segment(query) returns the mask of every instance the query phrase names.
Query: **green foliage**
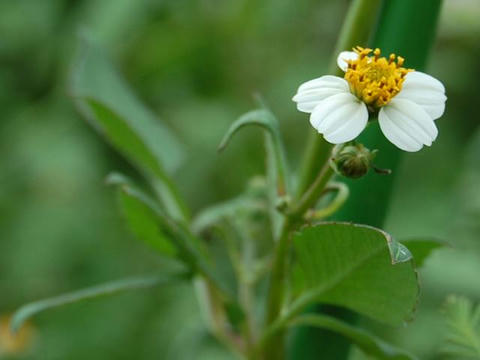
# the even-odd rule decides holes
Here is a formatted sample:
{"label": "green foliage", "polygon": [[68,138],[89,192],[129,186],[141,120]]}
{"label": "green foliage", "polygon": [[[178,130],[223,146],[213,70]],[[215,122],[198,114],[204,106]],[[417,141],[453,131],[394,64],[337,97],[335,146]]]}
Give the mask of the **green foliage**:
{"label": "green foliage", "polygon": [[463,171],[461,172],[455,195],[455,201],[454,205],[459,215],[454,218],[454,230],[457,235],[456,246],[470,249],[472,248],[479,249],[478,234],[480,230],[480,196],[478,190],[478,185],[480,181],[480,165],[478,159],[478,155],[480,152],[480,132],[478,129],[473,135],[467,146],[462,164]]}
{"label": "green foliage", "polygon": [[100,49],[84,41],[83,48],[79,57],[73,67],[70,91],[78,108],[97,131],[148,178],[154,177],[159,181],[151,179],[152,185],[156,188],[169,212],[176,218],[183,218],[188,215],[186,208],[180,203],[178,195],[167,173],[172,171],[178,167],[184,156],[184,150],[172,132],[159,122],[156,118],[133,94],[105,57]]}
{"label": "green foliage", "polygon": [[232,199],[216,204],[210,206],[203,209],[196,215],[192,221],[192,228],[193,232],[199,234],[206,230],[219,224],[225,220],[234,221],[247,215],[260,217],[262,213],[266,212],[266,194],[267,190],[264,178],[258,177],[251,180],[246,191],[242,194]]}
{"label": "green foliage", "polygon": [[73,68],[70,91],[81,111],[86,112],[87,118],[97,130],[102,132],[106,139],[142,170],[149,170],[160,177],[165,177],[165,171],[170,172],[177,168],[182,159],[184,150],[171,131],[159,122],[155,115],[140,102],[106,58],[101,49],[84,39],[83,44]]}
{"label": "green foliage", "polygon": [[277,209],[278,206],[282,206],[282,202],[288,201],[289,185],[289,179],[288,170],[283,144],[280,133],[278,121],[271,111],[264,109],[250,111],[233,122],[219,145],[219,150],[223,150],[228,144],[233,135],[237,133],[241,128],[252,125],[259,126],[266,131],[265,141],[268,185],[267,188],[269,196],[269,210],[272,223],[273,233],[276,237],[280,229],[281,223],[281,217]]}
{"label": "green foliage", "polygon": [[110,175],[107,179],[107,183],[119,186],[118,192],[120,204],[124,215],[132,232],[141,240],[149,245],[161,254],[166,256],[173,257],[176,255],[177,251],[169,237],[161,227],[158,217],[161,212],[154,200],[137,188],[124,176],[115,173]]}
{"label": "green foliage", "polygon": [[149,244],[163,255],[174,257],[182,261],[191,272],[196,272],[208,278],[225,297],[232,297],[234,292],[231,285],[221,277],[221,273],[215,271],[215,265],[212,261],[212,254],[208,252],[202,240],[190,232],[189,228],[169,217],[152,198],[140,190],[126,177],[117,173],[113,173],[107,179],[107,183],[119,186],[119,192],[120,202],[132,231],[142,240]]}
{"label": "green foliage", "polygon": [[30,318],[35,315],[46,310],[58,307],[77,302],[94,299],[99,297],[116,294],[125,291],[137,290],[142,288],[146,288],[163,284],[173,281],[178,281],[186,276],[181,274],[173,275],[168,275],[162,274],[162,275],[138,277],[119,280],[99,285],[50,298],[30,303],[23,306],[16,311],[11,321],[11,329],[15,332]]}
{"label": "green foliage", "polygon": [[[295,87],[304,80],[324,74],[338,28],[348,2],[301,0],[289,2],[247,0],[217,2],[167,1],[163,2],[116,0],[94,1],[45,0],[3,2],[0,7],[2,37],[0,78],[3,90],[0,94],[3,116],[1,139],[3,144],[0,261],[0,313],[5,313],[27,299],[40,298],[97,282],[99,278],[117,278],[133,272],[147,272],[173,263],[131,240],[113,208],[111,193],[100,184],[106,172],[113,168],[131,174],[131,167],[111,151],[80,122],[63,91],[78,23],[84,24],[102,40],[102,49],[86,46],[85,53],[90,60],[96,52],[101,60],[84,70],[81,58],[73,68],[76,83],[86,83],[85,95],[71,94],[90,117],[90,123],[145,176],[162,198],[159,204],[153,196],[144,203],[134,183],[117,189],[127,220],[140,238],[157,248],[164,255],[181,257],[176,236],[156,217],[158,213],[203,256],[198,235],[215,252],[224,235],[236,235],[233,229],[212,235],[210,230],[226,220],[265,216],[265,197],[234,197],[233,201],[223,201],[243,187],[243,182],[259,172],[265,161],[251,131],[236,139],[227,153],[215,158],[215,144],[229,120],[249,106],[249,94],[258,88],[281,117],[289,157],[297,169],[309,126],[305,115],[297,113],[290,99]],[[475,241],[478,233],[478,176],[469,176],[454,207],[448,202],[450,185],[461,175],[458,164],[463,144],[473,134],[478,77],[477,55],[478,6],[469,0],[460,2],[450,1],[444,19],[452,25],[443,31],[432,70],[448,87],[450,105],[446,119],[438,122],[441,136],[432,148],[407,157],[404,173],[395,171],[402,193],[396,195],[395,213],[387,227],[402,236],[433,231],[441,238],[452,221],[461,221],[459,228]],[[231,359],[206,330],[189,281],[144,295],[133,293],[53,312],[35,319],[33,326],[40,330],[35,350],[58,358],[127,359]],[[406,330],[383,327],[378,333],[419,353],[422,359],[437,359],[431,352],[431,339],[435,337],[436,304],[447,288],[477,294],[474,251],[469,251],[470,266],[458,252],[441,251],[441,256],[426,264],[422,278],[425,316]],[[382,18],[376,45],[405,55],[407,65],[421,70],[434,28],[433,23],[440,0],[383,0],[387,20]],[[379,226],[386,215],[393,177],[370,176],[367,182],[349,184],[352,196],[338,217]],[[139,102],[123,81],[115,82],[110,64],[100,65],[107,48],[141,100],[159,110],[188,148],[186,153],[177,140],[179,157],[167,138],[155,135],[163,124]],[[345,344],[332,341],[330,331],[306,340],[322,350],[312,358],[342,359],[340,352],[349,350]],[[252,245],[269,244],[262,254],[271,254],[271,235],[251,231],[254,226],[268,232],[267,224],[242,221],[236,229],[250,234]],[[177,193],[169,189],[174,170],[176,184],[185,192],[197,216],[190,229],[179,206]],[[245,313],[233,302],[225,305],[232,332],[241,331]],[[419,267],[432,244],[406,243]],[[391,169],[395,159],[381,139],[370,139],[381,151],[379,161]],[[368,27],[362,26],[347,35],[345,42],[368,37]],[[376,0],[367,0],[366,21],[374,24]],[[225,274],[225,266],[205,258],[204,263],[217,274]],[[253,291],[255,304],[263,305],[264,281]],[[468,167],[478,167],[478,151],[473,151]],[[275,180],[269,177],[269,189],[278,198]],[[451,241],[458,250],[459,231],[454,231]],[[321,166],[324,159],[313,153],[314,164]],[[246,270],[254,269],[255,261],[245,260]],[[298,348],[293,358],[308,359]],[[462,13],[474,22],[471,27],[461,18]],[[267,271],[269,260],[266,256],[262,272]],[[117,94],[127,89],[128,97]],[[208,203],[222,203],[205,208]]]}
{"label": "green foliage", "polygon": [[409,238],[401,241],[401,243],[407,246],[412,255],[415,262],[415,267],[422,267],[425,261],[430,255],[434,251],[446,246],[446,242],[436,239],[430,238]]}
{"label": "green foliage", "polygon": [[417,277],[409,250],[386,233],[373,227],[344,223],[325,223],[312,227],[307,227],[294,236],[295,258],[295,274],[292,285],[298,295],[291,306],[293,309],[317,302],[343,306],[369,316],[381,322],[397,325],[410,318],[417,302],[418,292]]}
{"label": "green foliage", "polygon": [[448,335],[442,351],[454,359],[480,359],[480,305],[475,306],[470,299],[460,296],[452,295],[446,300],[445,309],[448,327]]}
{"label": "green foliage", "polygon": [[361,349],[366,354],[372,356],[376,359],[383,360],[414,360],[417,358],[403,350],[398,349],[383,341],[372,334],[366,331],[351,325],[345,322],[330,316],[317,314],[304,314],[306,315],[301,315],[292,320],[290,324],[292,326],[311,326],[326,329],[334,332],[346,338]]}
{"label": "green foliage", "polygon": [[164,255],[173,255],[178,253],[178,258],[183,261],[188,268],[203,275],[213,282],[216,287],[230,297],[234,291],[221,278],[220,274],[215,271],[209,255],[205,250],[204,245],[200,239],[192,234],[187,227],[171,218],[159,207],[157,203],[132,185],[125,176],[115,174],[106,180],[113,184],[120,185],[120,196],[123,207],[126,212],[130,225],[140,238],[153,246]]}

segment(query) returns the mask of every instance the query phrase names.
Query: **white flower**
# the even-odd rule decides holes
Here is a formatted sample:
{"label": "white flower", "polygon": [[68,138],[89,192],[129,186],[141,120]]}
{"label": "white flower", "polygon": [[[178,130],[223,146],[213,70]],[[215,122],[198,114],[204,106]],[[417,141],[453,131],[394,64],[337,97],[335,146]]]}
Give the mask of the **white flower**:
{"label": "white flower", "polygon": [[444,86],[441,82],[427,74],[402,67],[404,59],[391,54],[388,59],[380,56],[380,50],[376,49],[371,57],[372,50],[358,47],[352,52],[341,52],[336,62],[345,73],[344,78],[329,75],[308,81],[301,85],[293,99],[297,104],[298,110],[311,114],[310,119],[311,124],[329,143],[338,144],[353,140],[362,132],[368,123],[369,113],[377,113],[381,130],[388,140],[402,150],[414,152],[419,150],[425,145],[430,146],[437,136],[438,131],[434,121],[444,113],[446,99]]}

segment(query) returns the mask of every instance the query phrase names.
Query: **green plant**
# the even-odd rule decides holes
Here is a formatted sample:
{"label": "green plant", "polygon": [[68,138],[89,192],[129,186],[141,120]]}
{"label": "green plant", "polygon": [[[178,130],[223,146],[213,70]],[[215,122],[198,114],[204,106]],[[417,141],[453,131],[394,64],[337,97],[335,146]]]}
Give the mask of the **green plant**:
{"label": "green plant", "polygon": [[[345,175],[364,175],[373,165],[372,151],[361,161],[362,169],[345,169],[349,166],[357,166],[357,162],[344,156],[359,156],[358,151],[368,151],[359,143],[341,145],[335,149],[317,134],[305,157],[306,164],[298,178],[287,163],[279,123],[273,112],[260,99],[258,108],[242,116],[232,124],[220,145],[223,150],[241,128],[254,125],[261,128],[265,133],[266,177],[253,179],[243,194],[229,201],[204,209],[193,217],[185,201],[172,178],[172,173],[182,160],[185,150],[180,141],[141,104],[111,67],[97,47],[86,40],[72,75],[71,94],[78,108],[99,133],[136,168],[138,175],[148,185],[143,187],[123,174],[110,174],[107,182],[117,188],[121,207],[132,231],[161,255],[172,260],[175,265],[171,273],[125,280],[26,305],[17,312],[12,325],[16,329],[29,317],[45,309],[124,290],[132,290],[173,281],[192,281],[197,284],[199,301],[212,333],[238,357],[253,359],[281,359],[285,357],[285,335],[290,327],[308,325],[331,330],[345,337],[367,353],[383,359],[413,359],[407,352],[393,348],[367,332],[328,315],[302,314],[312,305],[320,303],[340,306],[388,324],[398,325],[412,318],[418,299],[418,285],[415,261],[419,263],[437,244],[426,240],[402,244],[380,229],[368,226],[342,222],[322,221],[336,213],[346,201],[349,191],[344,182],[332,181],[336,175],[334,168]],[[345,50],[366,42],[374,24],[380,1],[355,0],[352,5],[339,41],[338,50]],[[261,291],[267,287],[267,296]]]}
{"label": "green plant", "polygon": [[470,299],[461,296],[451,295],[447,300],[444,309],[448,327],[448,334],[442,350],[443,353],[447,354],[449,358],[460,359],[480,359],[480,308],[477,304],[475,307]]}

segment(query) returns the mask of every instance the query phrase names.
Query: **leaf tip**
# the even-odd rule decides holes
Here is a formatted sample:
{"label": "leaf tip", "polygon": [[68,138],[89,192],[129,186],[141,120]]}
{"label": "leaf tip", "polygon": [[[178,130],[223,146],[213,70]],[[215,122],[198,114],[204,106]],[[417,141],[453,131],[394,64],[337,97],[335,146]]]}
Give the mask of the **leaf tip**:
{"label": "leaf tip", "polygon": [[223,151],[226,147],[228,143],[228,139],[226,139],[224,138],[217,147],[217,153],[219,153],[223,152]]}
{"label": "leaf tip", "polygon": [[29,305],[25,305],[21,307],[13,314],[9,323],[9,327],[10,331],[13,335],[16,335],[19,331],[25,322],[29,317],[30,316]]}

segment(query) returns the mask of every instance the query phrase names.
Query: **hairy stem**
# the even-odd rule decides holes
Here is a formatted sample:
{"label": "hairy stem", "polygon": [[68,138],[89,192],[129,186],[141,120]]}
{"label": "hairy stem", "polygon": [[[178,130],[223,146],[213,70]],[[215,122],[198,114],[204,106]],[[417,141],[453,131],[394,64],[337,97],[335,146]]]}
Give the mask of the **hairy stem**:
{"label": "hairy stem", "polygon": [[[277,245],[273,261],[271,280],[271,285],[267,302],[267,325],[272,324],[279,316],[282,308],[284,297],[284,286],[287,279],[286,275],[288,252],[290,248],[290,238],[292,231],[302,224],[303,217],[307,210],[314,206],[316,202],[334,173],[327,160],[314,182],[291,212],[287,213],[287,217],[283,224],[281,235]],[[280,359],[284,358],[284,348],[278,344],[284,344],[284,333],[279,331],[276,335],[276,338],[272,338],[271,346],[267,343],[269,359]]]}
{"label": "hairy stem", "polygon": [[325,189],[328,182],[333,176],[334,172],[327,159],[324,165],[317,177],[310,187],[303,195],[297,205],[287,215],[295,219],[301,219],[308,209],[314,206],[318,199]]}

